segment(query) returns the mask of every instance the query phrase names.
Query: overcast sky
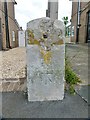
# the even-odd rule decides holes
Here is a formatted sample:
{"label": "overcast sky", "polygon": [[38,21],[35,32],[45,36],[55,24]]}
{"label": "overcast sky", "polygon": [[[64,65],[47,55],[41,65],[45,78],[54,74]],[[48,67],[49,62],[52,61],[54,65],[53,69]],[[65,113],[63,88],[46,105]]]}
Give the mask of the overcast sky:
{"label": "overcast sky", "polygon": [[[45,17],[46,15],[46,10],[48,6],[48,0],[15,0],[17,1],[17,5],[15,5],[16,16],[17,22],[18,20],[19,25],[23,27],[23,29],[26,29],[26,23],[30,21],[31,20],[38,18]],[[62,19],[64,16],[68,16],[70,20],[71,16],[71,14],[72,2],[68,0],[59,0],[59,15],[58,19],[61,20],[62,20]]]}

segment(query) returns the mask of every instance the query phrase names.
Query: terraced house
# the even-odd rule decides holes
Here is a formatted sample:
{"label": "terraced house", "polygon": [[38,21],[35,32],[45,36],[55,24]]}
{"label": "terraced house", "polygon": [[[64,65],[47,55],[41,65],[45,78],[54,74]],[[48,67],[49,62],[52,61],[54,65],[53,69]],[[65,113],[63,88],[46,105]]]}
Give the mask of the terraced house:
{"label": "terraced house", "polygon": [[15,18],[15,8],[14,8],[16,4],[17,4],[15,0],[0,0],[0,50],[9,48],[13,48],[18,46],[18,34],[19,26],[17,20]]}
{"label": "terraced house", "polygon": [[72,16],[71,20],[72,28],[72,34],[71,41],[73,42],[82,43],[86,43],[90,42],[90,0],[88,0],[88,2],[83,1],[85,2],[80,2],[82,0],[78,0],[79,2],[72,2]]}

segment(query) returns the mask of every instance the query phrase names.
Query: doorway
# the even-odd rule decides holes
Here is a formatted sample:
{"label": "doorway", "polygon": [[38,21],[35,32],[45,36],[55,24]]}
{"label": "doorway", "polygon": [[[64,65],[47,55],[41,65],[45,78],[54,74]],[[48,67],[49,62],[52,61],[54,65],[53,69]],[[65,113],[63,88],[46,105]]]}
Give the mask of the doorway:
{"label": "doorway", "polygon": [[26,46],[25,35],[25,31],[19,31],[18,34],[19,43],[19,47],[25,47]]}
{"label": "doorway", "polygon": [[1,17],[0,19],[0,50],[2,50],[2,32],[1,27],[2,29],[1,24]]}
{"label": "doorway", "polygon": [[88,13],[88,17],[87,26],[87,43],[90,43],[90,10]]}

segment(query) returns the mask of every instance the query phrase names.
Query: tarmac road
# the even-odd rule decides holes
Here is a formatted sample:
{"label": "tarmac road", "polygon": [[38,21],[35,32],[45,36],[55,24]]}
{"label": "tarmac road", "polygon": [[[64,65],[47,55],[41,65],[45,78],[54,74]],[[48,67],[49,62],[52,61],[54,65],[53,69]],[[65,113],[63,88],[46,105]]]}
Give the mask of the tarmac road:
{"label": "tarmac road", "polygon": [[76,94],[77,95],[71,95],[67,92],[66,94],[65,92],[65,97],[63,101],[40,102],[28,102],[25,96],[22,92],[18,92],[14,93],[10,92],[12,93],[3,93],[2,96],[2,114],[3,118],[88,118],[88,105],[81,97]]}

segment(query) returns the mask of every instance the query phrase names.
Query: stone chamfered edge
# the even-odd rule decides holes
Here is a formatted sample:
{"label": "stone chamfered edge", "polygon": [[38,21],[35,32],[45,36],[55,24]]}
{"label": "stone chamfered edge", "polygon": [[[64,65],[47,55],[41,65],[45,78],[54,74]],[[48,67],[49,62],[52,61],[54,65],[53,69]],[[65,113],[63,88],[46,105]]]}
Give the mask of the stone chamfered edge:
{"label": "stone chamfered edge", "polygon": [[[40,21],[38,20],[45,19],[49,19],[47,18],[39,18],[41,19],[34,20],[30,22],[28,23],[27,27],[27,31],[28,29],[29,31],[27,35],[28,35],[29,39],[28,38],[29,44],[27,42],[27,78],[28,96],[28,100],[31,101],[39,101],[56,100],[62,100],[64,97],[64,74],[65,68],[64,70],[65,64],[65,53],[64,36],[64,31],[62,31],[61,35],[63,36],[62,39],[52,42],[53,43],[48,46],[48,44],[45,44],[46,40],[46,38],[41,38],[42,41],[39,41],[39,39],[35,38],[34,37],[35,34],[31,31],[34,31],[34,29],[32,30],[31,28],[35,28],[34,27],[32,22],[37,22],[38,25]],[[46,47],[45,45],[46,45],[51,48],[49,49],[44,49],[40,43],[40,42],[44,42],[44,47]],[[47,36],[46,32],[44,30],[44,35]],[[29,30],[29,24],[31,24],[31,26]],[[64,30],[63,28],[62,30]],[[45,42],[43,41],[45,40]],[[51,72],[52,71],[54,72]]]}

